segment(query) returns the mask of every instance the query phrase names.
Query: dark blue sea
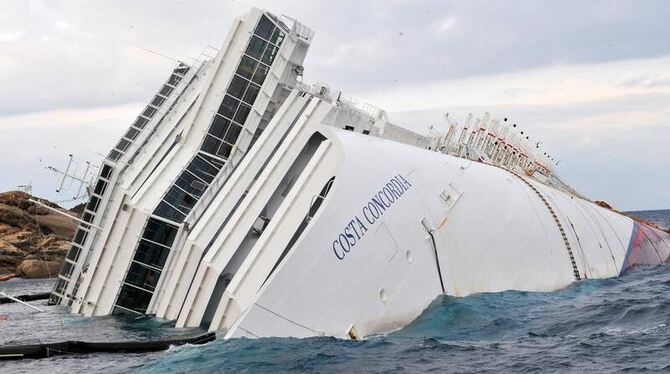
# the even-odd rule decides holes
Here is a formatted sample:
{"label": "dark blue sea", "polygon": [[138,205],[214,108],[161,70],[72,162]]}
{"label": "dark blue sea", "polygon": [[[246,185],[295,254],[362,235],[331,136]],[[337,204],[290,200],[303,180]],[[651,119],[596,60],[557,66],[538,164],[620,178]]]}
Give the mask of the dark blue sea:
{"label": "dark blue sea", "polygon": [[[92,373],[137,372],[141,373],[292,372],[506,372],[518,373],[539,372],[670,372],[670,266],[644,267],[640,266],[619,278],[582,281],[564,290],[548,293],[508,292],[474,295],[462,298],[440,297],[412,324],[399,332],[358,342],[338,340],[333,338],[244,340],[216,341],[203,346],[185,346],[150,354],[95,354],[0,363],[0,373]],[[114,318],[85,318],[71,315],[59,308],[46,306],[46,302],[33,302],[48,312],[32,314],[27,308],[14,304],[0,305],[0,344],[23,344],[69,340],[108,341],[197,334],[197,330],[184,331],[171,328],[169,324],[149,319],[131,321]],[[0,284],[0,289],[12,295],[50,290],[51,280],[12,280]],[[633,213],[664,227],[670,226],[670,210]]]}

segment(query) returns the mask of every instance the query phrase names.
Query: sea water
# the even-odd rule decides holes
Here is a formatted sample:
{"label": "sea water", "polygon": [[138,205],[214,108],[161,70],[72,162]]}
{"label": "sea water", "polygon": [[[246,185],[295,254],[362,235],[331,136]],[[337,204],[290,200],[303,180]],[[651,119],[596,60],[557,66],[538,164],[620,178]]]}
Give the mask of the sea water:
{"label": "sea water", "polygon": [[[201,346],[184,346],[150,354],[92,354],[0,363],[0,373],[55,373],[140,372],[145,373],[286,372],[491,372],[619,372],[670,371],[670,266],[637,266],[620,278],[582,281],[558,292],[536,293],[511,291],[479,294],[461,298],[440,297],[412,324],[398,332],[357,342],[326,338],[293,339],[277,338],[250,340],[244,339],[217,341]],[[26,344],[67,340],[112,341],[194,335],[203,331],[171,328],[169,324],[147,318],[130,320],[113,317],[87,318],[72,315],[60,308],[47,306],[44,300],[32,304],[45,309],[46,313],[34,313],[18,304],[0,305],[0,344]],[[12,280],[0,284],[0,290],[13,294],[50,291],[52,280]],[[634,213],[663,227],[670,227],[670,210]]]}

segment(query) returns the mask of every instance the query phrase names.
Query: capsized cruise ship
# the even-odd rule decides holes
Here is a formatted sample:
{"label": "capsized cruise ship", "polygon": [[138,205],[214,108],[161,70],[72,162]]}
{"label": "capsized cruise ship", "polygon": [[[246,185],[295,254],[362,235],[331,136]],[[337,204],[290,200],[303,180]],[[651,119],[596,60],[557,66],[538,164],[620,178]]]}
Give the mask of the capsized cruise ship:
{"label": "capsized cruise ship", "polygon": [[666,263],[670,255],[670,235],[648,224],[634,220],[582,197],[555,174],[550,160],[536,152],[507,120],[485,116],[459,124],[447,117],[448,132],[421,135],[392,124],[383,110],[361,103],[324,84],[303,83],[303,63],[313,38],[313,30],[295,20],[254,8],[236,20],[216,56],[196,65],[180,63],[105,159],[51,297],[51,302],[69,307],[73,313],[94,316],[117,314],[144,315],[175,321],[177,327],[199,326],[212,331],[222,331],[226,338],[282,336],[290,337],[327,336],[355,339],[396,330],[413,321],[437,297],[507,290],[552,291],[587,278],[615,277],[634,265]]}

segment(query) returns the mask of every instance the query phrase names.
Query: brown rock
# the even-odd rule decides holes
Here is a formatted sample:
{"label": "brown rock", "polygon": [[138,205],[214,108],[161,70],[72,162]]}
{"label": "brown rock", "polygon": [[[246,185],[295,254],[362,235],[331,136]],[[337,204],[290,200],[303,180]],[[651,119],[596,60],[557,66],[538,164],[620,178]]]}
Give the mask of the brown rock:
{"label": "brown rock", "polygon": [[[44,277],[56,275],[62,260],[70,246],[70,241],[76,229],[76,222],[70,218],[28,201],[36,198],[26,193],[13,191],[13,192],[0,193],[0,273],[17,271],[27,277]],[[53,208],[64,211],[64,209],[55,204],[39,199],[45,204]]]}
{"label": "brown rock", "polygon": [[7,240],[0,239],[0,253],[18,253],[19,249],[17,248],[12,244],[6,241]]}
{"label": "brown rock", "polygon": [[17,276],[28,278],[44,278],[55,277],[58,273],[61,264],[60,261],[45,261],[34,259],[27,259],[29,260],[24,260],[17,266],[16,271]]}

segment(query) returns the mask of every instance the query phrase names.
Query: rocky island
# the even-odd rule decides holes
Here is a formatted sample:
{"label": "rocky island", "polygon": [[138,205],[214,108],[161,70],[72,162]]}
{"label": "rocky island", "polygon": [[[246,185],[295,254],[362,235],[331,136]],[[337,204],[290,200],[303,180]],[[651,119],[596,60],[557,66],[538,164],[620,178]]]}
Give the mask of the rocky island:
{"label": "rocky island", "polygon": [[53,208],[72,214],[77,214],[46,200],[36,198],[27,193],[16,191],[0,193],[0,276],[14,274],[21,277],[32,278],[44,278],[56,276],[76,228],[77,224],[74,220],[45,208],[28,200],[32,199],[37,200]]}

